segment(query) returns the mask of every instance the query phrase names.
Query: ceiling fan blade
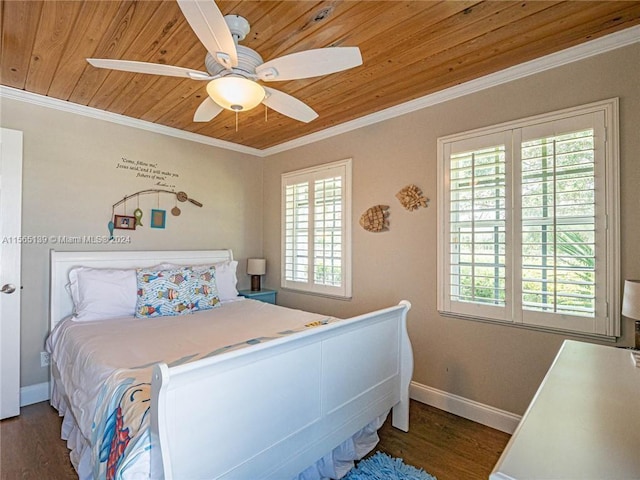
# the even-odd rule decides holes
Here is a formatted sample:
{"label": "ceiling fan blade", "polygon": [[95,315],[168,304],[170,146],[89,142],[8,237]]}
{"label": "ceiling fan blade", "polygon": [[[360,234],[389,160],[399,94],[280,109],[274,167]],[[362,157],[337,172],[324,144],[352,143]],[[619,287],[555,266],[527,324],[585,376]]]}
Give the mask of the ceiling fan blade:
{"label": "ceiling fan blade", "polygon": [[189,78],[199,80],[210,80],[214,78],[208,73],[181,67],[159,64],[143,62],[122,60],[88,58],[87,61],[95,67],[131,72]]}
{"label": "ceiling fan blade", "polygon": [[279,81],[308,78],[337,72],[358,66],[362,64],[362,57],[358,47],[330,47],[326,48],[308,50],[279,57],[264,63],[256,68],[256,73],[262,81]]}
{"label": "ceiling fan blade", "polygon": [[194,115],[193,122],[207,122],[211,120],[224,110],[223,108],[216,103],[208,96],[200,105],[196,111]]}
{"label": "ceiling fan blade", "polygon": [[238,65],[238,60],[236,46],[232,35],[222,14],[214,0],[177,0],[179,6],[192,29],[201,42],[216,61],[226,68],[229,69]]}
{"label": "ceiling fan blade", "polygon": [[268,107],[282,114],[294,119],[307,123],[318,117],[318,114],[306,104],[296,98],[281,91],[273,89],[268,87],[264,87],[267,95],[262,103]]}

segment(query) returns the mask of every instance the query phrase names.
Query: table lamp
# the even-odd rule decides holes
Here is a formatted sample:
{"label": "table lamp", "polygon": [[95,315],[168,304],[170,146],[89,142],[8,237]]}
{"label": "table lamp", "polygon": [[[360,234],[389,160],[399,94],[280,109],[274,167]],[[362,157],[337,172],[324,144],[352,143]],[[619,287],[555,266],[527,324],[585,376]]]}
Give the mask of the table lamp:
{"label": "table lamp", "polygon": [[266,273],[266,259],[250,258],[247,265],[247,274],[251,275],[251,291],[261,291],[261,280],[260,276]]}
{"label": "table lamp", "polygon": [[640,350],[640,280],[625,280],[622,311],[622,315],[635,320],[635,348]]}

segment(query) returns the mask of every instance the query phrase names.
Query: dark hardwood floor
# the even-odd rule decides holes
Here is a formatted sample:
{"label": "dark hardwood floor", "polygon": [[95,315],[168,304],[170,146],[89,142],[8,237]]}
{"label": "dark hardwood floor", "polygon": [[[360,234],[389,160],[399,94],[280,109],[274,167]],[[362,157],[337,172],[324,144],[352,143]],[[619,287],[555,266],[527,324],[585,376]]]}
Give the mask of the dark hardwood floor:
{"label": "dark hardwood floor", "polygon": [[380,442],[375,449],[396,457],[404,458],[405,463],[423,469],[440,480],[487,480],[493,468],[511,436],[505,433],[412,400],[410,407],[410,431],[406,433],[391,427],[391,414],[379,432]]}
{"label": "dark hardwood floor", "polygon": [[22,408],[20,416],[0,421],[0,480],[47,480],[78,479],[77,475],[69,459],[69,451],[66,446],[66,442],[60,439],[62,421],[57,412],[46,401]]}
{"label": "dark hardwood floor", "polygon": [[[494,465],[509,439],[509,435],[412,400],[410,410],[410,433],[405,433],[391,427],[390,417],[380,431],[380,442],[374,451],[382,451],[390,455],[403,458],[406,463],[421,468],[442,480],[464,480],[487,479]],[[0,480],[32,479],[37,480],[52,480],[78,478],[69,460],[66,443],[60,439],[61,420],[53,408],[45,402],[22,408],[20,416],[0,422]]]}

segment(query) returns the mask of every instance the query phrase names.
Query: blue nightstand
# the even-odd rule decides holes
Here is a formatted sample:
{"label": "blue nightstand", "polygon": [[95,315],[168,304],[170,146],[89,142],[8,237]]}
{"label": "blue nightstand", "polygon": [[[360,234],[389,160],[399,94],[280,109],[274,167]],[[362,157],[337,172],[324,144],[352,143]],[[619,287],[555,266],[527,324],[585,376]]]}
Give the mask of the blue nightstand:
{"label": "blue nightstand", "polygon": [[268,289],[262,289],[258,291],[244,290],[239,290],[239,295],[252,299],[272,304],[276,304],[276,291]]}

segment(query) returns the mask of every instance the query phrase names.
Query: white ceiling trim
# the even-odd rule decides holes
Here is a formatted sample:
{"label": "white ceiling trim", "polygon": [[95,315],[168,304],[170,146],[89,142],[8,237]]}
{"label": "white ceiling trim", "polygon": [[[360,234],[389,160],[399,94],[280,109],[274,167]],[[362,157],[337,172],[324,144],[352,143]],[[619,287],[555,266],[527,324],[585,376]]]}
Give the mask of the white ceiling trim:
{"label": "white ceiling trim", "polygon": [[396,106],[391,107],[315,133],[262,150],[262,156],[268,156],[322,140],[344,133],[406,114],[418,110],[515,80],[626,46],[631,44],[640,42],[640,26],[636,26],[543,57],[508,68],[495,73],[436,92]]}
{"label": "white ceiling trim", "polygon": [[515,80],[632,44],[640,42],[640,26],[635,26],[546,56],[431,94],[419,98],[315,133],[262,150],[169,127],[162,125],[69,102],[0,85],[0,98],[7,98],[136,128],[259,157],[266,157],[390,119],[418,110]]}
{"label": "white ceiling trim", "polygon": [[255,156],[264,156],[263,151],[258,149],[186,131],[102,110],[50,97],[0,85],[0,98],[7,98],[58,110],[131,127],[178,138]]}

